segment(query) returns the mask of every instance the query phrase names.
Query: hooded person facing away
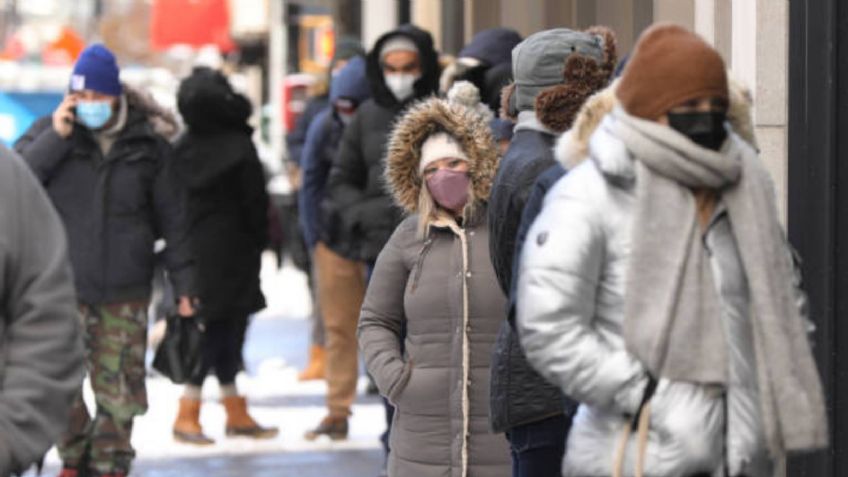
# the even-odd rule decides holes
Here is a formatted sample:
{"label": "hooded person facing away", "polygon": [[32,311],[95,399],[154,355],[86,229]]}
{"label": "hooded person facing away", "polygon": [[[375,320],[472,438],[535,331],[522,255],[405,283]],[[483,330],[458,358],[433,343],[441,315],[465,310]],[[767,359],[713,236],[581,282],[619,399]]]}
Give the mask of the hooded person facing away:
{"label": "hooded person facing away", "polygon": [[[608,84],[616,61],[615,37],[609,29],[595,27],[584,32],[561,29],[543,31],[530,36],[512,51],[515,82],[505,93],[505,110],[518,118],[514,136],[500,165],[493,189],[489,210],[490,254],[501,288],[509,297],[509,312],[501,327],[493,354],[491,400],[493,429],[505,433],[511,442],[515,477],[559,477],[565,441],[575,405],[564,397],[560,389],[548,382],[528,364],[520,345],[514,322],[516,297],[513,271],[517,237],[525,205],[537,180],[557,163],[552,155],[556,135],[570,128],[576,113],[588,97]],[[553,182],[565,171],[559,169],[543,180]]]}
{"label": "hooded person facing away", "polygon": [[438,476],[503,477],[510,475],[509,454],[505,439],[490,430],[488,400],[490,351],[504,314],[504,297],[497,284],[488,253],[486,204],[499,155],[485,117],[466,105],[433,98],[412,107],[399,122],[389,143],[386,178],[397,203],[410,214],[398,227],[377,260],[362,309],[359,326],[360,349],[381,393],[396,406],[390,439],[388,476],[434,477]]}
{"label": "hooded person facing away", "polygon": [[194,444],[212,444],[200,428],[201,389],[207,375],[213,369],[218,380],[227,417],[225,428],[226,434],[265,439],[277,435],[277,429],[261,427],[247,412],[245,398],[238,394],[235,379],[241,363],[243,339],[250,315],[265,307],[265,299],[260,288],[261,253],[267,242],[267,217],[268,203],[263,170],[251,138],[253,129],[247,123],[252,110],[249,100],[233,90],[226,77],[217,70],[199,67],[183,80],[178,91],[178,107],[188,129],[175,143],[174,165],[175,176],[186,189],[186,212],[189,223],[188,242],[197,270],[196,288],[206,329],[201,365],[194,376],[190,377],[180,400],[178,415],[173,428],[175,439]]}
{"label": "hooded person facing away", "polygon": [[57,214],[36,178],[17,155],[0,145],[0,242],[0,300],[3,304],[0,314],[0,466],[0,476],[18,475],[34,464],[39,464],[50,447],[59,440],[67,425],[69,412],[84,375],[82,336],[64,230]]}
{"label": "hooded person facing away", "polygon": [[529,234],[521,255],[517,322],[527,358],[539,372],[581,403],[568,440],[563,472],[566,477],[629,475],[657,477],[716,475],[764,477],[773,475],[775,464],[789,452],[818,449],[828,445],[823,391],[808,342],[792,255],[779,220],[772,181],[753,148],[727,124],[731,97],[721,56],[698,36],[676,25],[656,25],[642,34],[615,90],[617,104],[590,136],[585,159],[554,186]]}
{"label": "hooded person facing away", "polygon": [[469,43],[460,51],[455,62],[446,67],[440,78],[440,90],[446,94],[455,81],[469,81],[477,87],[484,103],[494,112],[498,113],[501,107],[501,91],[513,79],[511,53],[514,47],[522,41],[520,34],[512,29],[498,27],[484,30],[476,33]]}
{"label": "hooded person facing away", "polygon": [[411,102],[436,93],[438,89],[439,68],[431,34],[412,25],[404,25],[380,37],[367,57],[367,72],[372,98],[362,104],[343,134],[328,180],[328,198],[324,202],[324,218],[332,227],[328,233],[335,239],[326,245],[346,258],[372,264],[400,221],[402,215],[384,188],[384,156],[389,134],[394,121]]}
{"label": "hooded person facing away", "polygon": [[[310,127],[320,113],[325,110],[330,103],[329,93],[325,92],[309,99],[302,113],[298,118],[292,131],[287,134],[285,138],[289,160],[295,165],[302,169],[302,156]],[[332,84],[334,78],[350,59],[366,54],[357,38],[342,37],[336,44],[334,53],[327,72],[327,83]]]}

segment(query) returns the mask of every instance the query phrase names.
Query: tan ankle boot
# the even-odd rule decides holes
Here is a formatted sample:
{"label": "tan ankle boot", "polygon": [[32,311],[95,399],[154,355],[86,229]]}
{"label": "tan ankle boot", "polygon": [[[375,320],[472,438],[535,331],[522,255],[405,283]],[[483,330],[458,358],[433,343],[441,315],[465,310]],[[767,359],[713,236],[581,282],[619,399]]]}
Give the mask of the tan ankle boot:
{"label": "tan ankle boot", "polygon": [[317,427],[305,433],[304,438],[308,441],[314,441],[324,434],[334,441],[338,441],[347,439],[349,430],[348,427],[348,420],[346,417],[326,416]]}
{"label": "tan ankle boot", "polygon": [[306,367],[298,376],[299,381],[319,380],[325,378],[326,354],[325,348],[323,346],[313,345],[310,349],[309,361]]}
{"label": "tan ankle boot", "polygon": [[173,427],[173,436],[178,441],[190,444],[199,445],[209,445],[214,444],[214,441],[203,434],[199,419],[201,404],[201,400],[192,398],[182,397],[180,401],[179,409],[177,417]]}
{"label": "tan ankle boot", "polygon": [[227,413],[226,430],[227,436],[242,436],[260,439],[269,439],[278,435],[278,428],[274,427],[262,427],[248,414],[246,404],[245,398],[240,396],[231,396],[221,399]]}

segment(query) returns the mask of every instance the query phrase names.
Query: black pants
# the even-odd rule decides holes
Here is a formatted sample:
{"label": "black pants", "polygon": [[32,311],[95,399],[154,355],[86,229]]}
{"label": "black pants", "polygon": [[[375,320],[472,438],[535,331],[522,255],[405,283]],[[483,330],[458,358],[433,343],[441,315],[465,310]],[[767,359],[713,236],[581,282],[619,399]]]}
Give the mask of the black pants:
{"label": "black pants", "polygon": [[247,320],[246,318],[210,321],[206,322],[206,329],[203,360],[197,374],[190,379],[190,385],[201,386],[209,373],[213,368],[220,385],[229,385],[234,383],[242,361],[241,351]]}
{"label": "black pants", "polygon": [[536,422],[515,427],[509,430],[506,434],[510,444],[513,467],[513,477],[561,477],[561,471],[567,437],[570,426],[570,420],[563,415],[559,415]]}

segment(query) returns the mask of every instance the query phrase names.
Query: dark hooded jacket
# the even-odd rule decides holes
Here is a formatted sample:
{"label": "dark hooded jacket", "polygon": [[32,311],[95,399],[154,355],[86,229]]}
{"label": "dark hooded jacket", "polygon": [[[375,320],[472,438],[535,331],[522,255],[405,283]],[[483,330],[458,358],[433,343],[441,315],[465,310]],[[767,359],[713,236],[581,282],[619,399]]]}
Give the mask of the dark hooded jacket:
{"label": "dark hooded jacket", "polygon": [[491,398],[493,429],[502,431],[539,421],[557,415],[565,414],[569,419],[576,408],[576,404],[534,370],[527,361],[519,341],[514,321],[514,294],[510,293],[516,278],[513,273],[522,228],[523,214],[534,215],[546,189],[555,182],[557,172],[545,173],[556,164],[553,151],[556,135],[568,129],[586,99],[607,84],[615,65],[615,40],[612,32],[603,27],[589,30],[603,39],[600,43],[603,61],[599,63],[579,53],[564,54],[563,83],[546,88],[537,94],[533,110],[527,109],[519,113],[514,135],[509,147],[501,162],[493,187],[489,211],[490,247],[491,259],[502,290],[511,297],[509,320],[503,322],[493,354]]}
{"label": "dark hooded jacket", "polygon": [[[305,109],[297,119],[293,130],[286,135],[286,143],[289,160],[302,167],[302,161],[308,135],[308,130],[318,117],[331,103],[331,99],[328,94],[321,94],[308,99]],[[358,40],[351,38],[341,38],[336,45],[334,55],[328,69],[331,73],[338,62],[348,60],[354,57],[363,56],[365,52]]]}
{"label": "dark hooded jacket", "polygon": [[501,91],[512,79],[512,60],[511,53],[513,48],[523,40],[519,33],[511,29],[498,27],[484,30],[476,34],[468,44],[458,54],[459,58],[467,57],[476,59],[482,62],[480,66],[471,69],[458,76],[456,80],[467,80],[476,85],[481,92],[482,99],[495,113],[500,109]]}
{"label": "dark hooded jacket", "polygon": [[[395,118],[412,102],[435,93],[438,89],[439,69],[437,56],[430,33],[411,25],[404,25],[382,36],[367,57],[367,73],[373,97],[361,105],[342,137],[338,153],[333,162],[328,183],[328,197],[322,205],[324,217],[335,228],[329,232],[334,239],[328,246],[349,259],[373,262],[401,220],[401,212],[393,203],[385,188],[383,179],[385,147]],[[396,100],[384,80],[380,59],[380,51],[387,40],[399,35],[408,37],[417,45],[420,55],[422,75],[416,83],[414,96],[403,103]]]}
{"label": "dark hooded jacket", "polygon": [[16,143],[15,148],[24,158],[46,189],[65,226],[78,297],[82,303],[99,304],[149,300],[155,260],[154,242],[163,237],[168,244],[163,257],[177,296],[193,294],[193,273],[191,257],[185,243],[186,225],[183,207],[182,190],[174,180],[172,166],[172,149],[161,132],[173,132],[176,122],[147,96],[125,86],[125,123],[107,154],[103,153],[94,134],[87,128],[77,124],[69,138],[63,139],[54,131],[50,115],[39,119]]}
{"label": "dark hooded jacket", "polygon": [[333,79],[330,89],[330,106],[319,114],[309,129],[303,151],[302,160],[303,181],[299,194],[299,216],[305,240],[310,249],[320,240],[330,243],[335,241],[335,237],[328,233],[331,228],[321,216],[321,204],[326,196],[326,185],[333,159],[336,154],[345,126],[334,110],[333,105],[339,99],[345,99],[361,104],[370,97],[370,91],[365,72],[365,61],[363,57],[355,57]]}
{"label": "dark hooded jacket", "polygon": [[251,112],[250,102],[244,97],[234,92],[224,76],[210,69],[198,68],[181,84],[178,95],[178,107],[189,129],[175,144],[175,170],[177,178],[187,189],[186,211],[189,225],[189,246],[197,268],[197,290],[203,316],[209,320],[240,319],[265,307],[259,280],[261,253],[267,241],[267,219],[268,201],[262,167],[251,139],[252,129],[246,124]]}

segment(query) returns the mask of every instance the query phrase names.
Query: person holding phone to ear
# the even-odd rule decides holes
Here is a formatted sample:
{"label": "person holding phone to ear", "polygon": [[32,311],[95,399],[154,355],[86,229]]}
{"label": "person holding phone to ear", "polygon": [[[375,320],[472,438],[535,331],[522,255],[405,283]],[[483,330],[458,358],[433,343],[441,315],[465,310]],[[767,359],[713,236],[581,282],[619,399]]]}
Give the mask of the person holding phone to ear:
{"label": "person holding phone to ear", "polygon": [[194,314],[194,267],[187,246],[183,191],[173,177],[171,161],[172,150],[167,139],[177,131],[176,120],[145,94],[121,83],[116,59],[108,49],[98,43],[84,50],[73,69],[68,94],[52,115],[36,121],[14,146],[42,183],[65,225],[76,288],[78,306],[83,323],[87,367],[96,402],[95,416],[90,416],[79,392],[71,414],[68,430],[58,448],[64,464],[61,477],[128,476],[135,453],[130,443],[133,419],[147,410],[144,361],[146,342],[147,312],[154,266],[154,242],[161,238],[167,242],[164,259],[177,296],[180,315]]}

